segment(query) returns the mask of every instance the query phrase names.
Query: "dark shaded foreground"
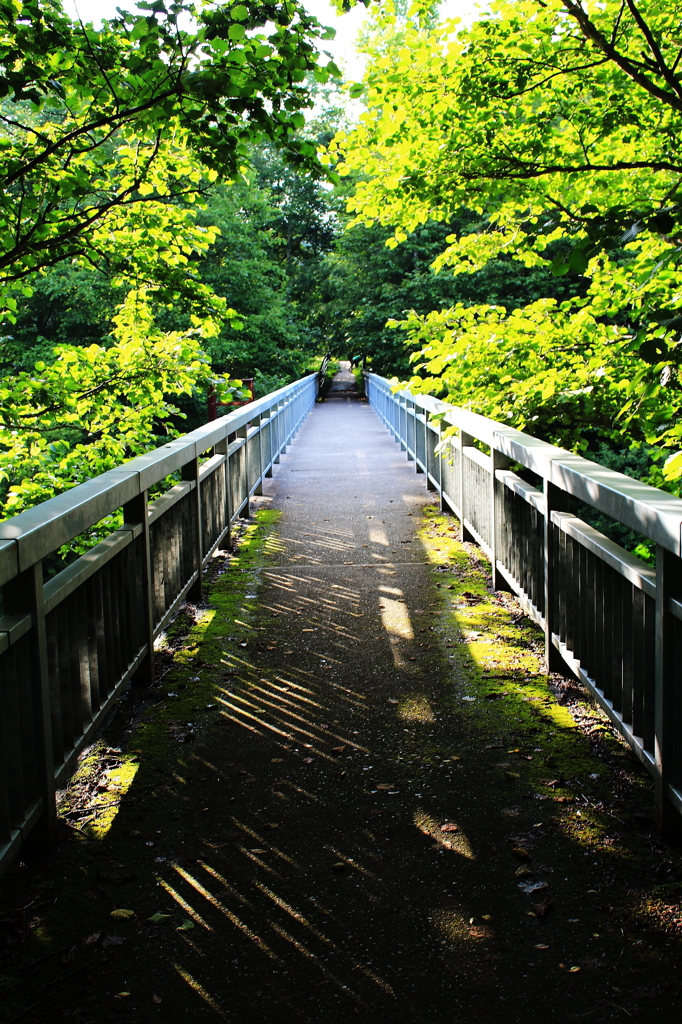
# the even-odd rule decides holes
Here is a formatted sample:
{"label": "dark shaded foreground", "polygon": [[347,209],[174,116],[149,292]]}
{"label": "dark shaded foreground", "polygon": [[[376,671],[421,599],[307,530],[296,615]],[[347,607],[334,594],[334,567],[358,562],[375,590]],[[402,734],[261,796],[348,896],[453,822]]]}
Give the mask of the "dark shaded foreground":
{"label": "dark shaded foreground", "polygon": [[489,593],[486,567],[473,547],[458,544],[453,520],[429,508],[423,484],[367,406],[346,397],[315,408],[258,506],[261,527],[249,529],[236,559],[216,562],[206,609],[188,609],[169,635],[164,655],[168,673],[129,715],[125,709],[84,764],[64,804],[68,836],[54,859],[16,868],[4,884],[7,1020],[81,1022],[231,1020],[240,1024],[382,1022],[679,1021],[680,857],[659,845],[650,828],[651,785],[577,688],[555,679],[552,692],[539,671],[539,637],[506,596]]}

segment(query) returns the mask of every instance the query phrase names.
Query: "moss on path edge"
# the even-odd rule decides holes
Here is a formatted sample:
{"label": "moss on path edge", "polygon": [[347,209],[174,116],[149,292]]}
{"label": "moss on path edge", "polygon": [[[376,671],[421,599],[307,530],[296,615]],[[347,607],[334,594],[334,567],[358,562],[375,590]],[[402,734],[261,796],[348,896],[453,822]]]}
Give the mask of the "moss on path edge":
{"label": "moss on path edge", "polygon": [[[490,592],[489,567],[477,548],[457,542],[454,520],[428,507],[418,532],[431,580],[411,610],[412,634],[382,674],[363,672],[368,657],[361,641],[343,665],[324,665],[308,685],[302,677],[323,624],[318,607],[285,616],[261,605],[264,579],[278,550],[277,513],[264,507],[245,531],[235,557],[215,560],[207,575],[207,605],[184,610],[167,633],[158,684],[123,707],[86,754],[63,801],[60,847],[55,857],[18,864],[3,883],[5,1021],[181,1021],[203,1017],[244,1021],[467,1021],[679,1020],[680,989],[673,970],[680,950],[682,871],[679,854],[660,844],[651,830],[652,783],[577,685],[541,672],[541,636],[509,597]],[[268,594],[280,584],[270,571]]]}

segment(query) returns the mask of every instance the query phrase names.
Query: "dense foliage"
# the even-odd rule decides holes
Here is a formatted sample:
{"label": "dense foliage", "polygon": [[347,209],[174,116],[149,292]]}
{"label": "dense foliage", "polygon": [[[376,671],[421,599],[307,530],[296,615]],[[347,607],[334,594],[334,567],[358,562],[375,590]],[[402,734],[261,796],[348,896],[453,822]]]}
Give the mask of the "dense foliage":
{"label": "dense foliage", "polygon": [[680,0],[497,0],[466,27],[440,18],[433,0],[381,0],[359,42],[368,59],[366,78],[348,91],[365,109],[354,122],[337,88],[338,70],[321,50],[329,33],[297,2],[146,2],[97,28],[67,19],[58,0],[0,0],[0,312],[5,319],[0,349],[0,502],[9,515],[204,420],[210,387],[228,401],[240,378],[254,377],[259,395],[316,368],[327,350],[492,416],[660,483],[663,450],[669,487],[682,477],[682,395],[679,332],[682,322],[682,203],[677,199],[682,170],[676,145],[682,113]]}
{"label": "dense foliage", "polygon": [[[317,49],[326,32],[296,0],[270,3],[189,3],[153,0],[96,27],[67,18],[58,0],[0,0],[0,309],[6,328],[1,350],[3,431],[0,440],[0,490],[7,513],[16,511],[159,442],[178,429],[179,419],[204,399],[213,378],[210,359],[198,345],[215,343],[218,369],[247,369],[255,355],[240,356],[231,332],[245,323],[230,301],[240,289],[211,272],[222,265],[219,236],[226,229],[233,245],[241,209],[226,184],[206,202],[211,188],[241,177],[255,147],[266,141],[292,164],[319,172],[314,143],[301,135],[304,109],[311,106],[314,87],[339,71]],[[252,308],[261,299],[260,316],[268,309],[271,350],[296,345],[285,316],[268,305],[268,290],[243,283]],[[283,369],[296,375],[305,361],[301,353]],[[268,279],[260,259],[257,277]]]}
{"label": "dense foliage", "polygon": [[[411,232],[432,221],[449,223],[464,206],[480,215],[478,227],[451,232],[435,267],[465,279],[505,257],[528,269],[542,267],[571,286],[570,294],[518,305],[512,295],[401,319],[419,354],[413,388],[444,388],[452,399],[583,449],[599,442],[657,442],[676,448],[682,435],[679,334],[682,278],[680,271],[679,137],[682,111],[679,28],[682,6],[677,0],[607,0],[600,4],[567,0],[498,0],[469,28],[433,20],[431,8],[416,3],[402,20],[392,9],[377,18],[377,44],[363,84],[353,88],[368,106],[354,130],[339,135],[329,148],[329,162],[344,160],[339,173],[360,176],[349,204],[358,223],[393,228],[392,246],[406,242]],[[682,473],[682,456],[673,455],[666,468],[670,478]]]}

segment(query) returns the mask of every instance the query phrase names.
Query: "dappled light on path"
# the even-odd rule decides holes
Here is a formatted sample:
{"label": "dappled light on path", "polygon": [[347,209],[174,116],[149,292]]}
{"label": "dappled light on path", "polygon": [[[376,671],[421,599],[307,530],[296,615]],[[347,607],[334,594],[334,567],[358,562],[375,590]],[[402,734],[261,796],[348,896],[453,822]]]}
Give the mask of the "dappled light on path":
{"label": "dappled light on path", "polygon": [[[621,928],[633,929],[628,873],[642,851],[606,814],[606,794],[617,771],[601,764],[540,671],[538,640],[528,623],[512,618],[512,602],[490,592],[486,568],[472,547],[458,544],[453,521],[428,505],[428,494],[369,409],[346,393],[314,412],[254,506],[261,525],[216,583],[179,646],[159,702],[140,723],[139,768],[105,841],[76,869],[75,899],[91,933],[107,937],[109,907],[130,905],[136,916],[113,947],[91,944],[99,982],[94,996],[77,982],[62,1001],[77,1022],[229,1020],[237,1024],[385,1024],[505,1024],[613,1019],[603,994],[628,976],[649,976],[654,958],[623,961]],[[133,863],[137,887],[114,889],[108,864]],[[627,799],[639,796],[635,779]]]}

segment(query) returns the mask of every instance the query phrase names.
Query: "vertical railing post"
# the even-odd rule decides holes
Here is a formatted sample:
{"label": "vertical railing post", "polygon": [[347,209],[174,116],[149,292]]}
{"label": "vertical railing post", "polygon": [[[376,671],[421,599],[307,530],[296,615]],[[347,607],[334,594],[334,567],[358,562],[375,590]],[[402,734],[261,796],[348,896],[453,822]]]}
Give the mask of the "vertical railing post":
{"label": "vertical railing post", "polygon": [[674,632],[679,626],[670,610],[670,598],[679,598],[682,593],[682,559],[657,544],[656,553],[656,618],[655,641],[655,708],[654,712],[656,780],[656,807],[659,828],[664,837],[671,841],[679,841],[682,836],[682,817],[669,798],[668,788],[671,783],[680,782],[674,776],[676,750],[679,740],[682,723],[682,698],[676,685],[679,668],[675,663]]}
{"label": "vertical railing post", "polygon": [[[273,406],[268,411],[267,417],[268,419],[268,437],[267,450],[265,464],[267,467],[265,470],[265,477],[273,477],[274,453],[274,445],[275,441],[274,428]],[[261,420],[261,429],[262,427],[262,418]]]}
{"label": "vertical railing post", "polygon": [[232,508],[231,505],[231,490],[229,456],[229,442],[226,434],[224,438],[217,442],[215,446],[215,454],[224,454],[225,458],[223,467],[225,498],[225,513],[226,531],[223,543],[223,549],[230,549],[232,536],[231,529]]}
{"label": "vertical railing post", "polygon": [[505,486],[497,479],[497,471],[509,469],[510,459],[496,448],[493,443],[491,447],[491,481],[490,498],[491,520],[491,554],[493,589],[511,591],[509,585],[497,568],[498,555],[501,545],[502,519],[501,510],[500,489]]}
{"label": "vertical railing post", "polygon": [[260,495],[263,493],[263,467],[264,465],[263,448],[262,416],[258,415],[254,422],[258,431],[258,446],[257,450],[258,458],[258,482],[254,493]]}
{"label": "vertical railing post", "polygon": [[272,460],[273,464],[279,464],[280,459],[281,414],[281,401],[279,401],[271,410],[271,434],[272,442],[271,449],[273,453]]}
{"label": "vertical railing post", "polygon": [[[53,746],[52,735],[52,706],[53,698],[49,676],[47,638],[44,605],[44,588],[42,562],[38,561],[5,585],[4,592],[5,610],[13,614],[30,614],[32,621],[30,652],[30,680],[33,720],[31,724],[35,738],[35,749],[38,760],[35,776],[38,791],[42,797],[44,806],[42,818],[31,835],[41,847],[50,849],[56,841],[56,811]],[[60,696],[54,693],[54,699],[57,704]]]}
{"label": "vertical railing post", "polygon": [[430,491],[437,491],[437,485],[432,482],[429,477],[429,448],[430,440],[432,436],[432,432],[429,427],[429,411],[424,407],[424,459],[426,479],[426,488]]}
{"label": "vertical railing post", "polygon": [[472,542],[475,540],[465,525],[466,509],[466,489],[465,485],[466,481],[464,447],[472,445],[474,437],[460,429],[458,442],[460,450],[459,471],[459,479],[460,511],[461,515],[460,524],[460,538],[461,542]]}
{"label": "vertical railing post", "polygon": [[436,424],[437,440],[434,452],[438,469],[438,481],[439,505],[441,513],[450,511],[446,501],[443,496],[443,453],[441,449],[443,438],[442,418],[439,417]]}
{"label": "vertical railing post", "polygon": [[145,490],[123,506],[124,525],[141,525],[142,559],[141,587],[142,593],[142,628],[147,648],[147,652],[136,674],[136,682],[147,683],[154,681],[155,666],[154,661],[154,633],[153,588],[149,524],[148,523],[148,492]]}
{"label": "vertical railing post", "polygon": [[544,517],[544,548],[543,552],[544,574],[545,659],[547,672],[565,672],[566,666],[559,652],[554,645],[552,637],[561,633],[561,624],[558,620],[557,606],[558,578],[558,567],[555,556],[553,540],[555,535],[551,517],[553,511],[562,511],[565,498],[562,491],[545,477],[544,484],[545,510]]}
{"label": "vertical railing post", "polygon": [[243,466],[245,486],[246,503],[241,513],[241,518],[250,519],[250,483],[249,464],[248,441],[248,426],[244,425],[236,430],[236,437],[244,439],[243,454]]}
{"label": "vertical railing post", "polygon": [[188,592],[188,599],[195,602],[200,601],[203,595],[202,571],[203,567],[203,539],[201,493],[199,475],[199,460],[197,456],[182,467],[182,480],[194,481],[193,499],[190,503],[192,523],[193,543],[193,564],[194,570],[197,574],[197,579]]}

